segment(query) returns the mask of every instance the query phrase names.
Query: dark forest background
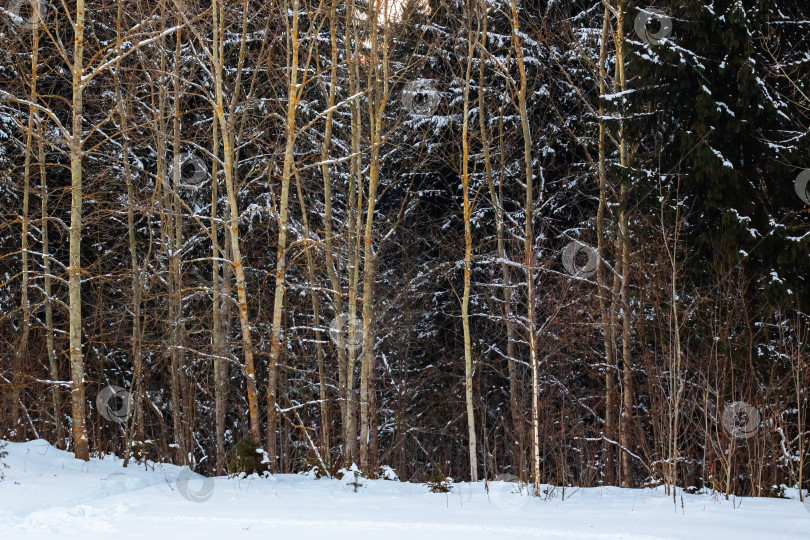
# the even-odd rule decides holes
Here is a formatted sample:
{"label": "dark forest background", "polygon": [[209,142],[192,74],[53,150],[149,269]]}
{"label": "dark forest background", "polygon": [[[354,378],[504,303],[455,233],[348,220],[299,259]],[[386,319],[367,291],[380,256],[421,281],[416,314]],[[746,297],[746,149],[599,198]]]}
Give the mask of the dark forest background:
{"label": "dark forest background", "polygon": [[[234,472],[234,447],[262,448],[273,472],[334,471],[355,461],[368,476],[389,465],[404,479],[516,477],[559,485],[673,485],[749,495],[779,495],[781,485],[808,484],[810,213],[810,10],[803,0],[715,0],[433,1],[368,5],[364,0],[200,2],[196,0],[42,2],[40,21],[34,4],[1,1],[0,29],[0,437],[16,440],[42,438],[76,453],[83,417],[88,451],[186,464],[205,474]],[[75,20],[84,13],[84,51],[77,65]],[[80,247],[69,239],[80,188]],[[71,358],[71,313],[82,342]],[[82,94],[76,142],[76,91]],[[72,276],[81,300],[69,299]],[[74,245],[81,264],[69,260]]]}

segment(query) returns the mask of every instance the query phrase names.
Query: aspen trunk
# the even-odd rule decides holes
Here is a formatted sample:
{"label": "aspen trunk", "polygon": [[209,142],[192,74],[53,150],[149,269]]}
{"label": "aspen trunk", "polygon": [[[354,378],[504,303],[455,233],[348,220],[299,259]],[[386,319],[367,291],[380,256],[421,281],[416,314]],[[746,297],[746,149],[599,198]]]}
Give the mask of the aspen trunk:
{"label": "aspen trunk", "polygon": [[141,303],[142,297],[141,272],[138,260],[135,227],[135,193],[129,158],[129,137],[127,131],[128,118],[127,107],[121,88],[120,73],[120,61],[122,40],[121,31],[121,24],[123,13],[123,5],[119,3],[116,24],[116,34],[117,40],[116,49],[119,60],[116,64],[114,75],[116,98],[122,135],[122,153],[123,171],[127,192],[127,224],[132,285],[132,309],[133,317],[132,324],[131,351],[133,366],[133,378],[130,390],[133,396],[134,410],[127,426],[124,463],[125,468],[128,464],[131,454],[132,441],[140,425],[142,402],[140,393],[142,386],[141,321]]}
{"label": "aspen trunk", "polygon": [[271,469],[276,470],[276,428],[278,401],[277,392],[278,363],[280,358],[282,335],[282,313],[285,292],[288,213],[290,182],[294,165],[295,121],[299,90],[298,79],[299,56],[298,17],[298,0],[292,0],[292,16],[290,77],[288,91],[288,101],[286,117],[286,139],[282,178],[281,194],[279,202],[277,251],[274,302],[270,354],[269,377],[267,396],[267,414],[268,418],[267,435],[267,448],[271,462]]}
{"label": "aspen trunk", "polygon": [[[22,315],[20,323],[20,337],[13,359],[11,393],[11,418],[13,439],[19,441],[25,439],[25,432],[20,428],[19,415],[23,386],[24,373],[27,369],[26,362],[28,354],[30,327],[29,274],[28,252],[30,183],[33,132],[37,117],[37,112],[33,104],[37,102],[37,79],[39,36],[38,30],[34,28],[32,43],[31,76],[29,97],[30,101],[24,157],[24,168],[22,186],[22,209],[20,218],[21,226],[20,242],[21,264],[21,289],[20,310]],[[34,17],[38,17],[39,3],[35,2],[32,7],[35,11]]]}
{"label": "aspen trunk", "polygon": [[[365,226],[363,238],[364,251],[363,294],[363,324],[361,366],[361,389],[360,404],[361,414],[360,437],[360,451],[361,469],[369,473],[376,467],[376,433],[371,433],[371,417],[377,413],[373,408],[373,377],[375,366],[374,344],[374,318],[372,307],[375,272],[375,256],[372,243],[373,237],[374,212],[376,207],[380,168],[380,151],[382,144],[382,121],[389,95],[388,78],[388,59],[389,25],[384,25],[383,31],[382,58],[380,58],[380,47],[378,37],[378,24],[380,0],[376,0],[368,17],[371,41],[370,65],[367,89],[370,93],[369,106],[371,152],[369,166],[369,182]],[[387,7],[383,13],[387,18]]]}
{"label": "aspen trunk", "polygon": [[[180,195],[182,174],[180,158],[181,152],[180,123],[181,115],[180,102],[182,95],[179,72],[181,60],[181,48],[183,40],[182,28],[178,28],[175,34],[175,49],[172,76],[173,121],[172,144],[173,160],[170,201],[172,216],[172,229],[169,234],[173,235],[170,261],[172,318],[171,335],[171,345],[173,416],[178,458],[178,463],[184,465],[191,462],[192,442],[191,416],[192,409],[187,402],[189,392],[185,370],[185,356],[184,349],[185,335],[183,319],[183,289],[180,254],[183,243],[182,220]],[[183,10],[183,2],[179,1],[174,7],[179,10]],[[177,23],[181,24],[181,17],[177,17]]]}
{"label": "aspen trunk", "polygon": [[[212,12],[214,17],[213,32],[214,42],[213,53],[216,105],[216,116],[220,124],[223,147],[224,172],[228,202],[229,221],[228,234],[230,244],[229,249],[232,262],[232,269],[236,282],[238,311],[242,335],[244,366],[249,413],[250,438],[255,445],[261,445],[261,437],[257,386],[253,354],[253,346],[248,311],[245,273],[240,247],[238,221],[239,215],[236,195],[234,143],[233,104],[231,104],[230,119],[226,119],[223,92],[223,83],[224,13],[224,6],[217,0],[212,3]],[[243,13],[240,49],[240,64],[243,58],[246,35],[246,25],[247,9]],[[238,74],[234,87],[234,101],[237,97],[240,81]]]}
{"label": "aspen trunk", "polygon": [[220,268],[219,229],[217,213],[218,201],[218,167],[219,141],[218,124],[216,118],[212,124],[212,152],[214,157],[212,167],[211,186],[211,207],[210,230],[212,245],[212,287],[213,293],[212,312],[213,360],[215,404],[216,454],[216,465],[218,474],[222,474],[225,470],[225,461],[226,457],[224,444],[225,430],[225,416],[227,399],[228,369],[228,360],[225,355],[225,335],[221,309]]}
{"label": "aspen trunk", "polygon": [[[179,182],[173,180],[179,175],[179,149],[173,149],[174,156],[172,161],[173,179],[168,179],[168,170],[166,160],[167,144],[170,140],[176,145],[175,136],[168,134],[166,119],[172,116],[166,109],[169,80],[175,77],[168,77],[167,58],[165,40],[162,36],[160,42],[160,85],[158,91],[158,110],[155,133],[157,152],[157,174],[160,187],[160,225],[161,242],[168,262],[167,294],[168,300],[168,319],[170,323],[168,345],[171,372],[169,378],[174,462],[181,465],[186,464],[187,448],[183,424],[183,411],[179,348],[179,325],[180,313],[178,309],[177,297],[181,285],[179,281],[178,252],[180,247],[177,241],[175,222],[178,216],[174,208],[177,202],[174,192]],[[161,30],[166,30],[168,12],[165,0],[160,2],[160,14]],[[172,91],[176,99],[177,89],[173,84]],[[178,59],[175,52],[175,64]]]}
{"label": "aspen trunk", "polygon": [[[619,216],[621,256],[622,264],[620,294],[622,313],[622,385],[623,395],[622,422],[620,434],[622,482],[623,487],[634,487],[630,458],[633,405],[633,389],[630,333],[631,329],[629,296],[629,278],[630,274],[629,259],[630,244],[627,205],[629,187],[627,176],[629,157],[626,135],[626,117],[624,106],[622,107],[620,142],[620,161],[622,169],[622,181],[620,191],[620,199]],[[623,96],[627,89],[624,65],[625,38],[623,29],[625,0],[619,0],[617,6],[616,57],[616,67],[618,74],[619,89]]]}
{"label": "aspen trunk", "polygon": [[83,67],[85,4],[83,0],[77,0],[74,30],[74,54],[72,72],[72,136],[70,141],[71,189],[71,222],[69,236],[69,340],[71,375],[72,432],[73,436],[74,454],[79,459],[89,461],[89,444],[86,426],[85,409],[84,367],[82,350],[81,261],[82,209],[83,203],[82,176],[83,133],[82,128],[83,112],[82,103],[83,83],[82,79]]}
{"label": "aspen trunk", "polygon": [[[598,165],[599,187],[599,204],[597,212],[597,281],[599,292],[599,303],[606,363],[605,378],[605,435],[607,439],[604,443],[606,478],[606,484],[613,484],[615,476],[615,462],[616,402],[615,376],[613,372],[615,364],[615,348],[614,329],[608,310],[606,294],[613,291],[608,288],[605,267],[607,252],[604,242],[605,228],[605,213],[607,206],[606,137],[605,112],[605,103],[602,97],[606,91],[606,60],[610,10],[606,7],[604,11],[599,60],[599,87],[600,91],[599,114],[599,161]],[[611,304],[615,306],[615,298],[611,295]]]}
{"label": "aspen trunk", "polygon": [[521,44],[518,35],[519,31],[517,5],[516,0],[510,0],[512,16],[512,34],[520,76],[519,106],[524,145],[525,179],[526,184],[524,245],[527,292],[527,339],[529,348],[532,379],[532,459],[534,494],[539,497],[540,489],[540,451],[539,428],[539,362],[537,357],[535,329],[535,304],[533,233],[533,170],[531,156],[531,137],[527,109],[527,86],[526,73]]}
{"label": "aspen trunk", "polygon": [[[348,238],[349,247],[348,260],[349,285],[348,304],[348,323],[347,342],[352,345],[347,348],[345,373],[346,389],[345,398],[346,404],[344,448],[344,466],[349,467],[357,458],[356,392],[354,386],[354,375],[357,350],[354,346],[356,329],[357,299],[359,276],[359,259],[363,198],[363,184],[361,180],[362,162],[360,150],[361,124],[362,120],[359,101],[354,100],[351,107],[351,141],[353,158],[350,162]],[[359,64],[357,51],[352,49],[352,44],[359,44],[354,0],[349,0],[347,12],[346,39],[346,55],[349,60],[349,85],[351,95],[357,93],[359,86]]]}
{"label": "aspen trunk", "polygon": [[[472,482],[478,482],[478,471],[475,424],[473,401],[473,366],[471,336],[469,320],[469,304],[471,288],[471,263],[472,245],[471,228],[472,206],[469,194],[469,146],[468,135],[469,113],[469,94],[473,56],[475,43],[470,35],[468,35],[468,50],[465,83],[463,94],[462,147],[462,164],[463,213],[465,244],[464,267],[464,286],[462,306],[462,317],[464,340],[465,374],[465,395],[467,419],[470,472]],[[468,34],[473,30],[468,25]]]}
{"label": "aspen trunk", "polygon": [[672,488],[673,503],[676,503],[676,490],[678,474],[680,414],[680,406],[683,387],[680,380],[681,372],[681,363],[680,324],[677,306],[677,293],[676,289],[677,277],[676,257],[678,236],[676,231],[671,258],[671,288],[674,341],[673,364],[670,377],[674,386],[671,394],[673,413],[671,417],[671,461],[670,483]]}
{"label": "aspen trunk", "polygon": [[319,394],[321,417],[321,455],[329,464],[329,443],[328,414],[323,349],[321,341],[320,322],[320,301],[316,284],[315,273],[315,265],[311,249],[310,229],[307,215],[308,209],[306,204],[299,174],[296,170],[294,173],[297,191],[306,240],[305,254],[307,265],[307,274],[310,284],[310,293],[315,331],[316,356],[319,384]]}
{"label": "aspen trunk", "polygon": [[[337,80],[338,49],[336,33],[336,1],[332,6],[330,12],[330,33],[331,57],[329,94],[327,101],[327,114],[325,124],[324,141],[321,151],[322,171],[324,190],[325,256],[326,270],[332,287],[334,314],[342,314],[342,287],[334,265],[333,243],[332,206],[332,192],[330,168],[327,162],[331,145],[333,118],[332,109],[335,103]],[[346,417],[346,374],[345,369],[346,357],[345,350],[338,345],[337,350],[339,389],[341,420],[343,440],[345,441],[345,425],[343,421]],[[329,411],[325,403],[322,413],[323,423],[327,422],[323,411]],[[331,464],[328,451],[326,456],[327,464]]]}
{"label": "aspen trunk", "polygon": [[52,400],[54,412],[55,434],[57,448],[65,449],[65,440],[62,426],[61,403],[62,396],[60,384],[54,384],[59,380],[59,372],[55,349],[54,336],[52,288],[51,261],[49,251],[49,238],[48,193],[46,163],[46,158],[42,136],[45,130],[40,119],[38,147],[38,157],[40,177],[41,215],[41,234],[44,280],[44,292],[46,339],[46,345],[50,379],[54,382],[52,386]]}
{"label": "aspen trunk", "polygon": [[482,146],[484,157],[484,172],[493,205],[496,222],[496,233],[497,251],[503,283],[504,321],[507,336],[506,351],[510,390],[510,405],[514,434],[519,439],[512,446],[512,467],[519,475],[522,466],[523,432],[521,421],[522,413],[520,408],[515,349],[516,338],[511,310],[511,274],[506,258],[504,212],[501,195],[503,182],[500,182],[496,192],[492,170],[490,150],[490,137],[486,127],[486,117],[484,99],[486,84],[484,69],[486,60],[487,22],[486,4],[482,4],[483,19],[482,36],[480,41],[478,109]]}

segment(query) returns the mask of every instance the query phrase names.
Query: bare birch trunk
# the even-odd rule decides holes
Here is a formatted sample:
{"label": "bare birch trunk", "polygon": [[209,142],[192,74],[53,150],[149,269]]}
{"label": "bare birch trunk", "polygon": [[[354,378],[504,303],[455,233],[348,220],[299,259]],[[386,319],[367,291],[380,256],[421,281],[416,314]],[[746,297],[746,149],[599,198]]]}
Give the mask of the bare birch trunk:
{"label": "bare birch trunk", "polygon": [[472,245],[471,227],[472,209],[469,193],[469,146],[468,135],[469,113],[469,95],[472,65],[475,43],[471,35],[473,29],[468,25],[468,47],[467,62],[463,95],[462,146],[462,171],[463,213],[465,244],[464,267],[464,286],[462,306],[462,319],[464,339],[465,374],[465,396],[467,419],[470,472],[472,482],[478,482],[478,472],[476,438],[473,398],[473,365],[471,335],[469,320],[469,304],[471,288],[471,267]]}
{"label": "bare birch trunk", "polygon": [[521,42],[518,37],[519,23],[516,0],[510,0],[512,16],[512,37],[515,48],[520,76],[519,105],[524,144],[525,180],[526,185],[524,245],[527,292],[527,340],[529,347],[532,376],[532,456],[534,495],[540,496],[540,450],[539,427],[539,362],[537,357],[535,329],[535,304],[533,233],[533,171],[531,153],[531,137],[527,109],[527,82]]}

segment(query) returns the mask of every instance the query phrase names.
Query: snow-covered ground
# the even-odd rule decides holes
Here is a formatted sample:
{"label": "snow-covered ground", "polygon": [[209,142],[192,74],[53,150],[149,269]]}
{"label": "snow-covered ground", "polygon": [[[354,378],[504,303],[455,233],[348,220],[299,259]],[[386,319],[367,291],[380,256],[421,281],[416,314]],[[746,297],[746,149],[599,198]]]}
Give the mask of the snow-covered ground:
{"label": "snow-covered ground", "polygon": [[676,505],[661,490],[608,488],[566,489],[565,497],[558,487],[543,499],[516,493],[518,484],[490,481],[488,493],[483,483],[455,483],[448,494],[430,493],[425,485],[382,480],[364,481],[357,491],[344,480],[311,479],[302,475],[277,475],[269,478],[203,479],[173,465],[156,465],[153,470],[135,465],[124,469],[118,458],[93,459],[87,464],[41,440],[7,445],[5,480],[0,483],[0,540],[20,538],[138,540],[259,538],[264,539],[302,538],[407,540],[496,538],[603,539],[634,538],[789,539],[810,538],[810,510],[795,499],[726,499],[705,495],[678,494]]}

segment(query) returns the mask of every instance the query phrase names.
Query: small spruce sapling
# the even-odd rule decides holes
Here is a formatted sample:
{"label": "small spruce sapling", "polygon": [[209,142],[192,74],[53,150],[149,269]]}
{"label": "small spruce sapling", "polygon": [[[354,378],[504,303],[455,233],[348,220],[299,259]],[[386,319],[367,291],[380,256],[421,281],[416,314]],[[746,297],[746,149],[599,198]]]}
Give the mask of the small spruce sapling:
{"label": "small spruce sapling", "polygon": [[347,480],[346,485],[352,486],[355,493],[364,485],[360,480],[362,476],[362,473],[355,463],[354,463],[347,469],[343,468],[338,471],[337,476],[342,480]]}
{"label": "small spruce sapling", "polygon": [[447,493],[452,491],[452,485],[453,479],[449,477],[445,477],[444,475],[436,475],[425,484],[429,487],[430,492],[435,493]]}
{"label": "small spruce sapling", "polygon": [[234,476],[243,474],[247,476],[256,473],[262,475],[268,472],[269,459],[263,449],[259,448],[248,438],[240,440],[228,453],[226,464],[226,469],[229,475]]}

